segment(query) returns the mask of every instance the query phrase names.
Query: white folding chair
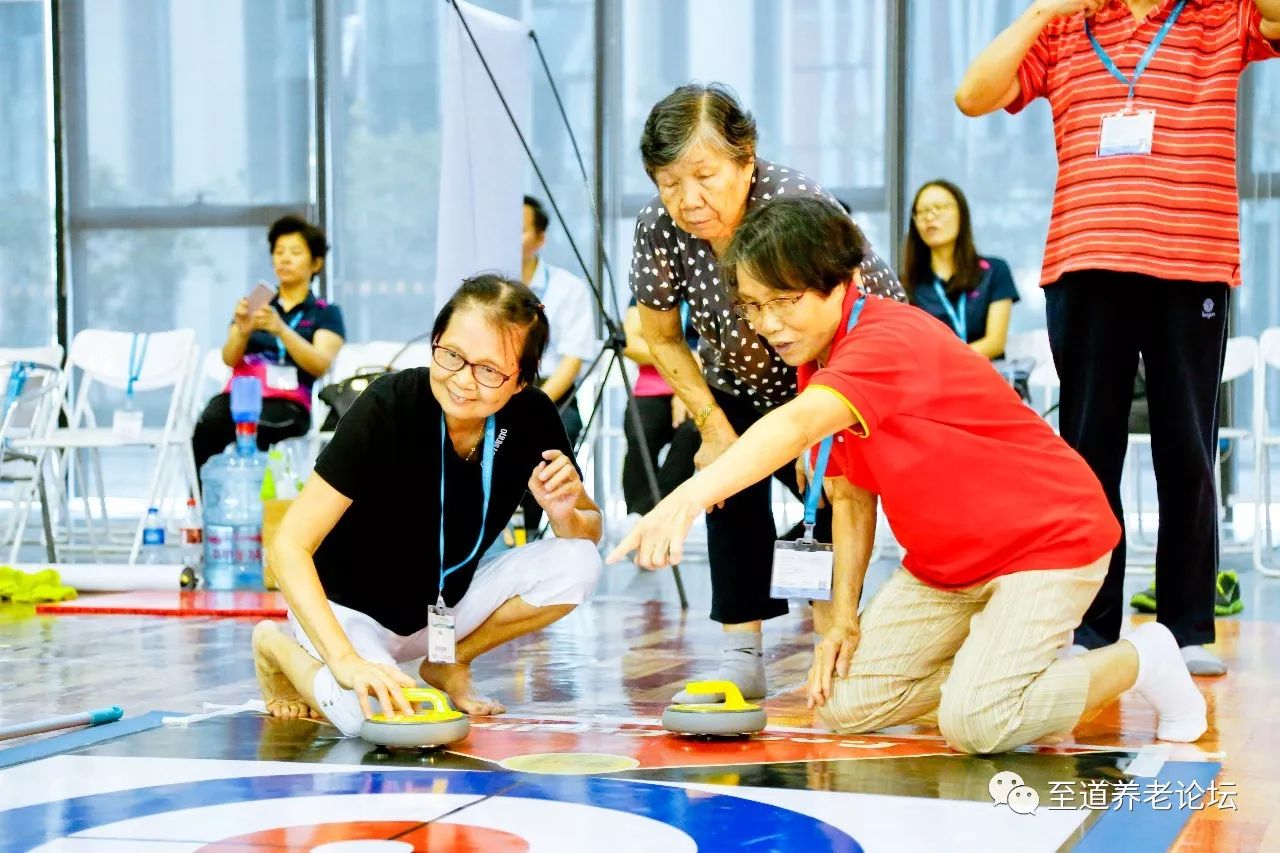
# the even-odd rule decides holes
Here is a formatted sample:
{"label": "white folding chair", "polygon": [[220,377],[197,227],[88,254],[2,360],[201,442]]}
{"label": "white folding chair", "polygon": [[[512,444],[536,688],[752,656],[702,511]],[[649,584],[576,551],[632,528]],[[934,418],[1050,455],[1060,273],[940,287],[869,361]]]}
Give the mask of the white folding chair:
{"label": "white folding chair", "polygon": [[[1143,518],[1143,497],[1140,447],[1150,447],[1151,437],[1149,433],[1131,433],[1128,437],[1126,465],[1134,499],[1133,511],[1137,518],[1137,536],[1130,540],[1129,552],[1148,557],[1154,552],[1154,543],[1147,535]],[[1257,339],[1249,336],[1237,336],[1227,340],[1221,384],[1221,393],[1229,395],[1232,383],[1254,374],[1255,388],[1259,348]],[[1222,442],[1239,445],[1255,436],[1256,428],[1252,427],[1224,427],[1219,430],[1219,440],[1214,470],[1216,495],[1221,495],[1221,482]],[[1219,546],[1222,552],[1245,552],[1256,549],[1256,544],[1245,546]],[[1222,540],[1222,512],[1217,514],[1220,543]],[[1145,560],[1130,565],[1146,566]],[[1255,398],[1255,411],[1259,404]]]}
{"label": "white folding chair", "polygon": [[[199,357],[194,330],[182,329],[141,335],[132,333],[91,329],[78,333],[72,343],[67,362],[67,374],[79,371],[74,397],[67,396],[68,427],[50,431],[47,436],[14,443],[19,449],[52,450],[57,454],[59,471],[67,471],[67,462],[82,451],[88,454],[96,474],[99,504],[107,547],[112,546],[100,457],[101,450],[135,447],[152,448],[157,454],[150,473],[145,506],[157,506],[167,484],[176,474],[187,494],[197,493],[195,465],[191,445],[193,387]],[[168,391],[168,403],[163,426],[144,428],[136,436],[119,433],[111,426],[98,426],[90,396],[98,386],[124,391],[131,385],[136,392]],[[98,549],[87,485],[81,477],[80,482],[92,550],[96,558]],[[140,513],[128,551],[128,562],[137,562],[146,514]],[[140,358],[136,376],[132,378],[130,360]]]}
{"label": "white folding chair", "polygon": [[[9,561],[17,563],[25,529],[25,521],[37,492],[40,499],[46,554],[51,563],[57,560],[51,521],[51,508],[43,475],[45,452],[20,450],[12,445],[18,439],[46,436],[56,423],[63,396],[62,372],[57,366],[21,359],[10,361],[0,360],[0,483],[12,483],[15,487],[12,497],[12,511],[6,527],[4,541],[11,544]],[[39,353],[61,359],[61,347]]]}
{"label": "white folding chair", "polygon": [[1267,562],[1266,556],[1275,548],[1272,542],[1271,507],[1272,491],[1270,471],[1270,450],[1280,444],[1280,435],[1272,433],[1268,403],[1267,382],[1269,370],[1280,370],[1280,327],[1273,327],[1264,331],[1259,338],[1254,379],[1253,417],[1255,460],[1255,527],[1253,541],[1253,566],[1259,573],[1272,577],[1280,577],[1280,568]]}

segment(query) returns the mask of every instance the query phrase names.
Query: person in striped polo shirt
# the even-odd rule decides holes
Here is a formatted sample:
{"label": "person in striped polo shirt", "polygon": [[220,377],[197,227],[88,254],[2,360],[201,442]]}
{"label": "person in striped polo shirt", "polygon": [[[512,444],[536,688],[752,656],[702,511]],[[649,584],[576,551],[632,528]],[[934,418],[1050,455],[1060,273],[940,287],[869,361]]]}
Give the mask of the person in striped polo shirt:
{"label": "person in striped polo shirt", "polygon": [[[1231,288],[1240,284],[1235,135],[1239,77],[1249,62],[1280,56],[1280,0],[1037,0],[974,59],[954,97],[966,115],[979,116],[1002,108],[1014,114],[1042,95],[1051,103],[1059,168],[1042,274],[1051,347],[1061,382],[1060,432],[1098,474],[1117,518],[1123,519],[1120,489],[1134,376],[1140,354],[1145,363],[1161,521],[1157,550],[1158,619],[1172,629],[1193,674],[1222,675],[1227,667],[1202,646],[1213,641],[1218,552],[1215,479],[1219,391]],[[1107,578],[1076,633],[1076,644],[1092,649],[1116,642],[1123,617],[1124,540],[1113,553]]]}

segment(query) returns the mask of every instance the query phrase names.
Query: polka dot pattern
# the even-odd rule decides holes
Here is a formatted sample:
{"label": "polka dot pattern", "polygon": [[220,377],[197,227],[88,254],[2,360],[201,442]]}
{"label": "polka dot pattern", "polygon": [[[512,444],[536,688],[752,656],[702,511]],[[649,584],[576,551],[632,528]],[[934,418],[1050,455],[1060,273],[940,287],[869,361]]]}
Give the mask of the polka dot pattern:
{"label": "polka dot pattern", "polygon": [[[796,372],[777,356],[764,339],[756,335],[747,321],[732,314],[728,286],[722,282],[711,245],[678,228],[656,195],[637,217],[629,281],[637,303],[658,310],[674,310],[683,300],[689,304],[689,320],[700,336],[699,353],[708,385],[751,400],[762,411],[792,399],[796,393]],[[747,206],[785,194],[824,198],[835,204],[835,199],[799,172],[757,158]],[[861,268],[863,285],[868,294],[905,302],[905,294],[893,270],[869,247]]]}

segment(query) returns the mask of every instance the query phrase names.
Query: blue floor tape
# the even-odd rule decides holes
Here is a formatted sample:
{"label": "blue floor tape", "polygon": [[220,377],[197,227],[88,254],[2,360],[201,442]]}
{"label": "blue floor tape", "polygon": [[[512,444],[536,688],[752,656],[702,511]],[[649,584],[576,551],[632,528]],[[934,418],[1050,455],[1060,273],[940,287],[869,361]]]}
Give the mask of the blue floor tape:
{"label": "blue floor tape", "polygon": [[160,727],[165,716],[172,716],[176,712],[166,711],[153,711],[136,717],[127,717],[117,722],[90,727],[49,738],[0,750],[0,769],[26,763],[117,738]]}

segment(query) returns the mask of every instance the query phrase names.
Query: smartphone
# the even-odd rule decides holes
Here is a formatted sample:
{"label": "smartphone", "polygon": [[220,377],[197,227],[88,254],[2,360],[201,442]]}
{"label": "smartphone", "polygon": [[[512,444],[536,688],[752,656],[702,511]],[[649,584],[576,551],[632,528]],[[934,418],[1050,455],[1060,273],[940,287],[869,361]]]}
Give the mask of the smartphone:
{"label": "smartphone", "polygon": [[277,293],[276,289],[261,281],[259,281],[255,287],[250,293],[247,298],[248,302],[247,308],[249,316],[251,316],[264,306],[268,305]]}

